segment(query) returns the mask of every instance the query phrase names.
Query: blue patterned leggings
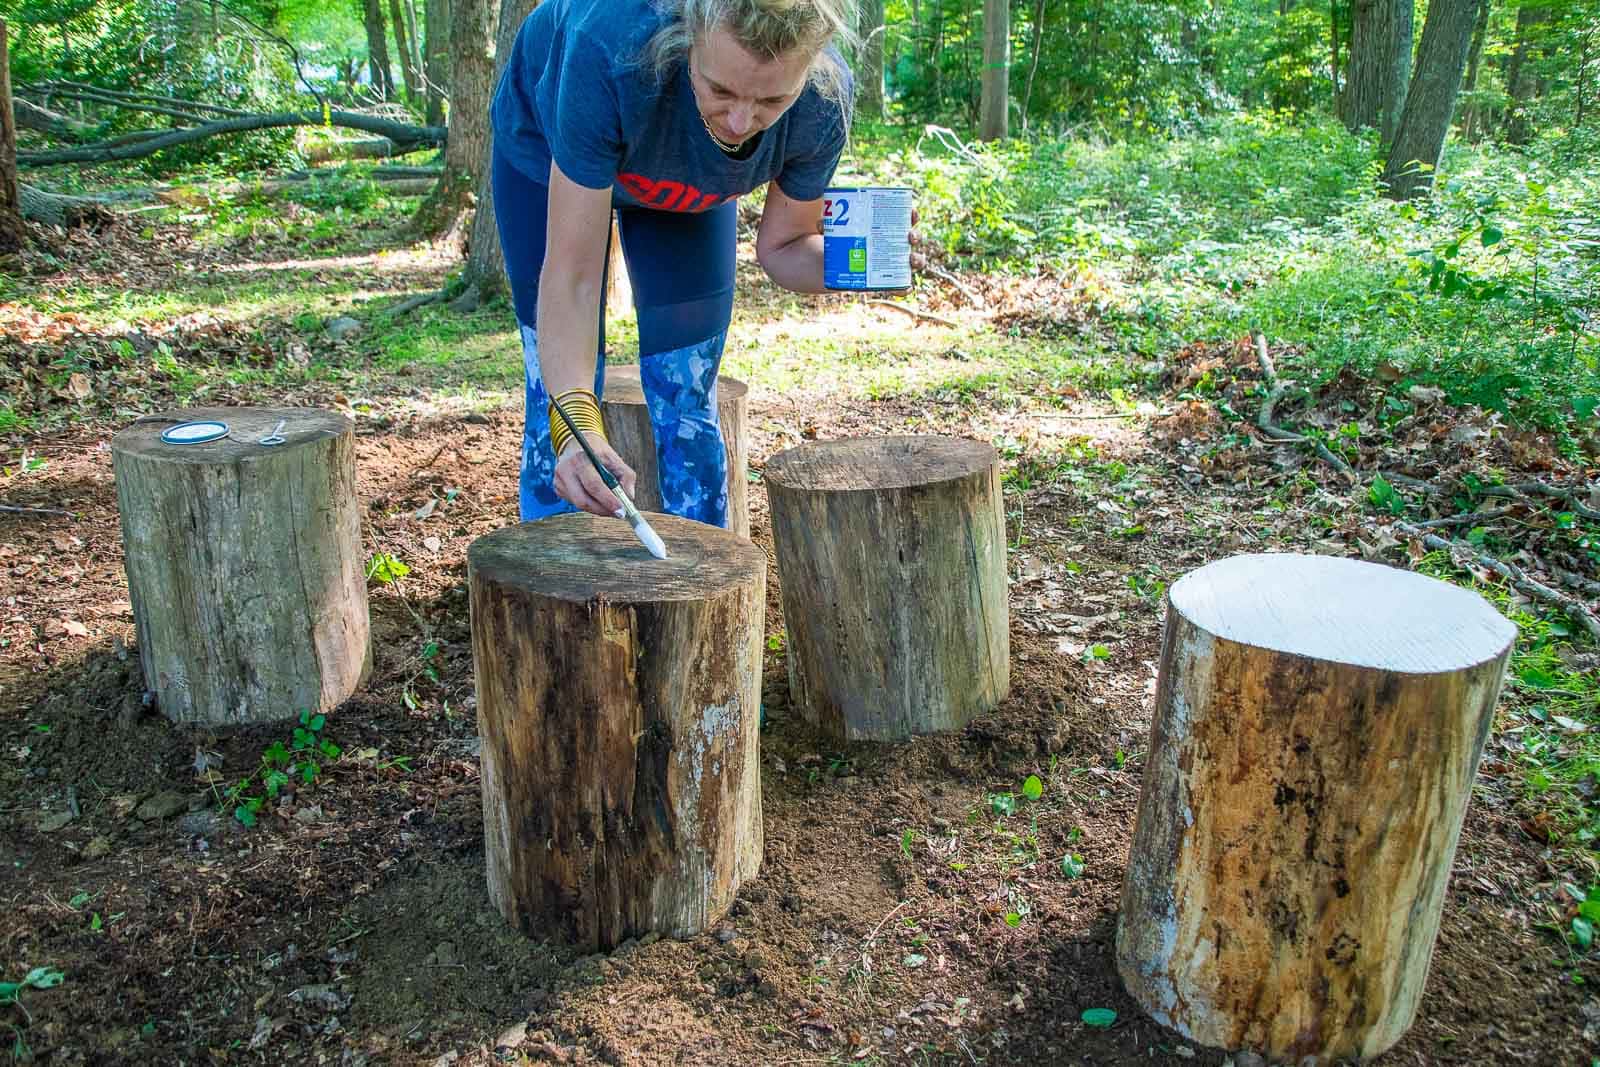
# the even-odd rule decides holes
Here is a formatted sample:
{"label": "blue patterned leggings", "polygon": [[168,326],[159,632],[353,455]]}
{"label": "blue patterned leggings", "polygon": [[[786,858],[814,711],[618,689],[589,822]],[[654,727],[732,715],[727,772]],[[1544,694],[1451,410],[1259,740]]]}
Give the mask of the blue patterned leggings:
{"label": "blue patterned leggings", "polygon": [[[717,410],[716,381],[732,308],[735,259],[736,203],[729,201],[703,213],[685,214],[644,209],[618,209],[618,224],[637,311],[642,384],[654,431],[663,508],[668,512],[713,525],[727,527],[727,469]],[[548,187],[524,175],[496,151],[492,164],[493,195],[497,222],[524,348],[525,418],[520,477],[520,515],[525,522],[575,510],[555,494],[547,414],[547,395],[540,372],[535,329],[538,287],[545,252]],[[595,392],[602,394],[604,375],[604,307],[602,295]]]}

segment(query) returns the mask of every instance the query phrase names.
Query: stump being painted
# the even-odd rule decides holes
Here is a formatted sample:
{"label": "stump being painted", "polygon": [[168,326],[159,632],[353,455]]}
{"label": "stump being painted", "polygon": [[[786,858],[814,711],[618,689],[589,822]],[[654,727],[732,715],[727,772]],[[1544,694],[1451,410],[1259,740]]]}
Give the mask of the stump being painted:
{"label": "stump being painted", "polygon": [[864,438],[802,444],[772,457],[765,468],[786,631],[791,699],[808,719],[840,738],[890,740],[957,728],[999,704],[1009,687],[1008,597],[998,455],[992,445],[956,438],[919,436]]}
{"label": "stump being painted", "polygon": [[1154,1019],[1205,1045],[1257,1051],[1273,1061],[1366,1059],[1394,1046],[1414,1020],[1436,937],[1450,869],[1474,777],[1490,726],[1516,628],[1475,593],[1413,573],[1341,558],[1287,555],[1243,555],[1207,565],[1171,586],[1154,718],[1117,932],[1117,965],[1128,990]]}
{"label": "stump being painted", "polygon": [[664,562],[652,559],[623,521],[569,514],[499,530],[476,541],[468,551],[472,641],[482,755],[482,786],[489,892],[500,914],[530,936],[559,938],[594,951],[649,932],[683,938],[700,932],[725,912],[742,882],[756,874],[763,856],[758,739],[766,562],[763,550],[727,531],[672,516],[648,516],[671,554]]}
{"label": "stump being painted", "polygon": [[[640,510],[657,511],[662,507],[654,433],[644,394],[638,365],[607,366],[602,411],[609,443],[638,475],[633,501]],[[717,407],[727,463],[727,511],[730,530],[741,536],[750,537],[748,454],[747,384],[734,378],[719,375],[716,385]]]}
{"label": "stump being painted", "polygon": [[[336,412],[295,408],[204,408],[143,418],[113,437],[112,452],[129,588],[145,680],[164,714],[174,721],[235,724],[291,719],[304,710],[328,711],[348,698],[362,682],[371,666],[368,602],[364,576],[352,422]],[[228,422],[230,435],[211,443],[175,445],[161,441],[164,429],[190,419]],[[261,445],[282,419],[284,444]]]}

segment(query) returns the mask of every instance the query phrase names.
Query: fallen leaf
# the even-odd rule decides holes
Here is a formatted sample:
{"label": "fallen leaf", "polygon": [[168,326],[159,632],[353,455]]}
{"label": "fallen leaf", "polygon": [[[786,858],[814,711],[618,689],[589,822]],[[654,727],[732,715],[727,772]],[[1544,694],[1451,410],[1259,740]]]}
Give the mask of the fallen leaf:
{"label": "fallen leaf", "polygon": [[81,373],[74,373],[70,375],[64,394],[73,399],[80,400],[86,400],[93,395],[93,389],[87,377]]}
{"label": "fallen leaf", "polygon": [[62,624],[65,633],[71,636],[80,637],[85,637],[89,636],[89,629],[83,624],[75,620],[65,620]]}
{"label": "fallen leaf", "polygon": [[440,550],[442,543],[439,537],[431,535],[423,539],[423,545],[429,552],[436,553]]}

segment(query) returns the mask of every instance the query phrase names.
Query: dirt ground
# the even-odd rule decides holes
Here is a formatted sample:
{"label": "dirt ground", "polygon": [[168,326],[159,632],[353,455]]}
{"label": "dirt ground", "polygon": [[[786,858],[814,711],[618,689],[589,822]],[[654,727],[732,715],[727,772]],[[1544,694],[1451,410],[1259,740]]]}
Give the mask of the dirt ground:
{"label": "dirt ground", "polygon": [[[521,412],[359,419],[358,460],[369,551],[388,550],[414,566],[400,583],[372,588],[375,671],[362,693],[329,715],[324,732],[344,749],[319,780],[245,827],[221,810],[207,775],[245,775],[286,726],[220,732],[172,724],[145,705],[124,574],[106,420],[46,439],[10,442],[50,458],[48,470],[6,494],[8,504],[69,509],[76,517],[0,514],[0,980],[52,966],[66,978],[0,1013],[27,1058],[43,1063],[1140,1064],[1229,1062],[1151,1022],[1122,991],[1112,956],[1116,912],[1138,797],[1160,639],[1162,601],[1128,576],[1174,577],[1232,550],[1360,551],[1356,529],[1322,531],[1240,501],[1290,474],[1278,449],[1247,443],[1235,459],[1201,464],[1186,449],[1207,432],[1207,416],[1170,399],[1178,414],[1150,422],[1095,408],[1041,417],[954,398],[835,404],[753,392],[751,465],[804,437],[906,431],[1015,440],[1008,468],[1040,471],[1009,490],[1012,690],[1004,705],[953,735],[841,748],[815,736],[789,707],[781,649],[768,654],[761,758],[766,860],[723,922],[691,941],[645,940],[584,958],[509,930],[487,901],[465,582],[466,546],[513,518]],[[1584,1064],[1600,1053],[1600,970],[1537,925],[1564,890],[1559,857],[1522,827],[1502,785],[1486,770],[1469,813],[1419,1016],[1404,1041],[1374,1062]],[[1133,533],[1111,495],[1063,473],[1084,453],[1118,465],[1143,527]],[[988,800],[1038,774],[1045,793],[1024,815],[997,821]],[[771,550],[763,486],[752,484],[754,539]],[[1106,1030],[1079,1021],[1089,1007],[1118,1013]],[[1059,862],[1070,851],[1085,861],[1081,878],[1067,878]],[[773,580],[768,633],[783,628]]]}

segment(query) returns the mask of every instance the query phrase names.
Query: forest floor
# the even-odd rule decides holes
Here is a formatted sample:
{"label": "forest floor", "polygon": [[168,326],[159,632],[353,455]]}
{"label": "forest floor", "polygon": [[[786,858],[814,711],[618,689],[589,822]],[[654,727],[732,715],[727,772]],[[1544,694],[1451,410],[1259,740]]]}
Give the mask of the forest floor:
{"label": "forest floor", "polygon": [[[372,226],[325,240],[283,228],[198,238],[192,219],[60,240],[0,306],[0,369],[13,396],[0,500],[71,515],[0,514],[0,981],[50,967],[64,980],[0,1008],[0,1040],[16,1060],[52,1063],[1223,1064],[1228,1058],[1153,1024],[1121,990],[1112,943],[1148,735],[1167,583],[1232,552],[1307,551],[1377,559],[1478,585],[1525,630],[1456,854],[1434,959],[1414,1027],[1379,1063],[1591,1063],[1600,1052],[1600,967],[1567,933],[1595,867],[1570,834],[1584,822],[1529,789],[1529,736],[1554,737],[1547,760],[1573,756],[1550,709],[1594,715],[1594,653],[1470,561],[1424,550],[1316,456],[1256,432],[1261,367],[1247,338],[1202,340],[1157,362],[1130,360],[1105,343],[1080,278],[972,276],[918,293],[919,305],[954,326],[840,296],[805,301],[773,290],[746,256],[726,372],[751,382],[753,539],[772,549],[759,470],[771,454],[807,438],[890,433],[945,433],[996,442],[1003,455],[1011,595],[1012,689],[1002,706],[953,735],[840,747],[816,736],[788,706],[778,582],[771,581],[761,760],[766,860],[723,922],[690,941],[642,941],[587,957],[513,932],[488,904],[465,584],[467,545],[515,518],[521,359],[503,307],[458,317],[439,307],[386,323],[383,306],[442,281],[451,256]],[[367,552],[392,552],[411,573],[371,589],[375,667],[363,692],[328,715],[324,733],[344,750],[317,780],[241,825],[222,797],[293,724],[224,732],[173,724],[143,706],[108,441],[134,415],[194,401],[326,405],[354,418]],[[1491,467],[1509,483],[1585,477],[1550,441],[1423,394],[1394,409],[1380,383],[1342,380],[1316,397],[1283,402],[1301,427],[1358,425],[1349,460],[1430,479]],[[334,341],[323,322],[351,313],[363,332]],[[1042,796],[1006,810],[1029,774],[1042,780]],[[1451,502],[1416,498],[1408,515],[1451,514]],[[1079,1021],[1090,1007],[1118,1013],[1105,1030]]]}

